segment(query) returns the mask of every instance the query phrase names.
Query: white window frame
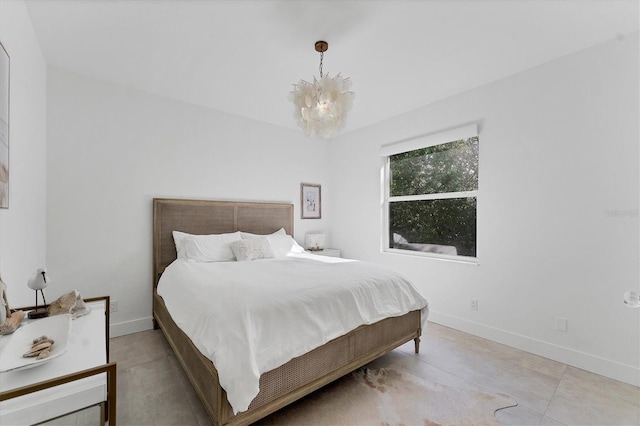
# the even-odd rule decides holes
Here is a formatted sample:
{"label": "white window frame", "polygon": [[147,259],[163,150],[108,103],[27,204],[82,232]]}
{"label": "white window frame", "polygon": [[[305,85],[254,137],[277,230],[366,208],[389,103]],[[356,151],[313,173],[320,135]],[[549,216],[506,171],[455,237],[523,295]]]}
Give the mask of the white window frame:
{"label": "white window frame", "polygon": [[469,263],[478,264],[477,235],[476,236],[476,256],[451,255],[390,248],[389,233],[389,210],[390,202],[461,198],[476,197],[476,213],[478,208],[479,190],[440,194],[426,194],[406,196],[390,196],[390,156],[397,154],[438,145],[463,139],[467,139],[478,136],[478,125],[474,123],[440,132],[385,145],[380,148],[381,166],[381,252],[386,253],[406,255]]}

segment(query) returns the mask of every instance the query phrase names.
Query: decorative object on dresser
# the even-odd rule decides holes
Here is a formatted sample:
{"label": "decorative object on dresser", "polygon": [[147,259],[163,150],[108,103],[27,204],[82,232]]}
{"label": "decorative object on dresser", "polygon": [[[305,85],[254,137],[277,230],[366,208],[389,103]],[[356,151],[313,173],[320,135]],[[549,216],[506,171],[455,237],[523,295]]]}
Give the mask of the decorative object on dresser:
{"label": "decorative object on dresser", "polygon": [[323,250],[324,248],[326,238],[325,234],[313,232],[314,233],[307,233],[305,237],[305,249],[312,251],[316,251]]}
{"label": "decorative object on dresser", "polygon": [[[0,368],[0,375],[10,371],[27,369],[40,366],[66,353],[71,331],[71,315],[48,317],[36,320],[28,321],[4,342],[0,356],[2,362]],[[4,383],[4,375],[2,378]]]}
{"label": "decorative object on dresser", "polygon": [[9,205],[9,123],[10,93],[10,57],[1,42],[0,44],[0,208],[8,209]]}
{"label": "decorative object on dresser", "polygon": [[20,325],[26,314],[21,310],[12,312],[8,302],[6,291],[6,285],[0,277],[0,288],[2,295],[0,303],[0,335],[12,334]]}
{"label": "decorative object on dresser", "polygon": [[62,296],[50,304],[47,309],[48,315],[51,316],[62,314],[71,314],[74,319],[89,313],[90,309],[83,300],[79,291],[76,289]]}
{"label": "decorative object on dresser", "polygon": [[301,183],[301,219],[321,219],[321,185],[317,184]]}
{"label": "decorative object on dresser", "polygon": [[[50,280],[46,273],[46,268],[39,268],[36,272],[28,281],[28,287],[36,291],[36,300],[35,309],[28,313],[28,318],[33,319],[42,317],[47,316],[46,299],[45,301],[43,290],[48,284]],[[39,308],[38,301],[38,290],[42,296],[43,302],[43,306]]]}

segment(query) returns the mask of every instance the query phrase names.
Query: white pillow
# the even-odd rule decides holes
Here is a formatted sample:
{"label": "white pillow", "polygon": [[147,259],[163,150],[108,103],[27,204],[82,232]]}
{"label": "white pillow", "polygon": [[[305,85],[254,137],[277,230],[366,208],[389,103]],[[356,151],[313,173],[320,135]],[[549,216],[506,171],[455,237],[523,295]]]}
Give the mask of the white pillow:
{"label": "white pillow", "polygon": [[270,235],[265,237],[269,243],[276,258],[281,257],[285,257],[291,253],[303,253],[305,250],[289,235]]}
{"label": "white pillow", "polygon": [[264,238],[250,238],[246,239],[243,239],[230,243],[231,250],[239,262],[240,261],[250,261],[252,260],[274,258],[274,255],[268,240]]}
{"label": "white pillow", "polygon": [[239,232],[223,234],[197,235],[189,234],[177,231],[173,231],[173,235],[178,258],[191,260],[199,262],[208,262],[231,261],[235,260],[235,257],[229,246],[229,243],[242,239]]}
{"label": "white pillow", "polygon": [[279,235],[287,235],[285,230],[283,229],[285,228],[280,228],[279,230],[274,232],[275,233],[264,235],[256,234],[245,232],[240,231],[242,238],[251,238],[270,235],[268,236]]}

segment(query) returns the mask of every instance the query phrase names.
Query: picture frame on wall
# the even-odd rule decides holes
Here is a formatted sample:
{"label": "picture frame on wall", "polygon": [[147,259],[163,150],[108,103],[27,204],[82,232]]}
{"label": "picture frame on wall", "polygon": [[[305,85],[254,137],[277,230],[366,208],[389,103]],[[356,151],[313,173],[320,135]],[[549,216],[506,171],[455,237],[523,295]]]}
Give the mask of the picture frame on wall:
{"label": "picture frame on wall", "polygon": [[9,77],[10,67],[10,56],[0,41],[0,208],[8,209],[9,205],[9,93],[10,81]]}
{"label": "picture frame on wall", "polygon": [[317,184],[301,183],[301,219],[321,219],[321,185]]}

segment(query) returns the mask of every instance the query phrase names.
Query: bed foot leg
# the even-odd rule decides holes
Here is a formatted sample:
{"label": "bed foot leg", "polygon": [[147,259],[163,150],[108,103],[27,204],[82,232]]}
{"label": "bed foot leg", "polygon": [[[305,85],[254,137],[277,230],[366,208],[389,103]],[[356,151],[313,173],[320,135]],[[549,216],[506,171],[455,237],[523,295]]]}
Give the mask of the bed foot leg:
{"label": "bed foot leg", "polygon": [[419,354],[420,344],[420,337],[416,337],[414,340],[415,348],[415,353],[418,354]]}

